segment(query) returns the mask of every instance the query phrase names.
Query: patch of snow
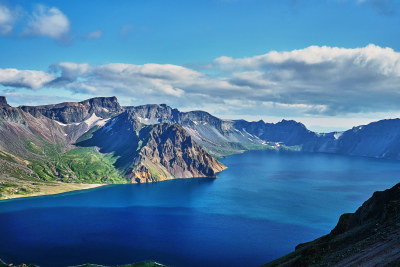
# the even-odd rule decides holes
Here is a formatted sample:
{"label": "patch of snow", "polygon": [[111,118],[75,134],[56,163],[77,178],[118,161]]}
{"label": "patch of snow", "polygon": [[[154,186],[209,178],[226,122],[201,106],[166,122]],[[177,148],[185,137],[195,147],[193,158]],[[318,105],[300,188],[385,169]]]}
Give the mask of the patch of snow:
{"label": "patch of snow", "polygon": [[101,117],[97,117],[95,113],[93,113],[90,118],[87,119],[83,122],[89,126],[89,128],[92,128],[90,127],[94,125],[99,121],[103,119]]}
{"label": "patch of snow", "polygon": [[67,124],[62,123],[56,120],[54,120],[56,123],[62,126],[67,126]]}
{"label": "patch of snow", "polygon": [[103,127],[110,119],[109,117],[108,119],[104,119],[100,120],[95,123],[95,126]]}
{"label": "patch of snow", "polygon": [[340,138],[343,134],[343,132],[336,132],[334,135],[334,137],[336,140]]}

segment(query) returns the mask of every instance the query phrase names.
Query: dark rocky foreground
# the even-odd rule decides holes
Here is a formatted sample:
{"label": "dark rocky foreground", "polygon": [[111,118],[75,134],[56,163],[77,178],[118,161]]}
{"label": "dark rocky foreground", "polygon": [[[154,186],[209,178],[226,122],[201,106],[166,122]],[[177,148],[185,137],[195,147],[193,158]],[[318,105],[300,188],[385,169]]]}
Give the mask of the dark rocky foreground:
{"label": "dark rocky foreground", "polygon": [[[93,264],[85,264],[77,266],[70,266],[73,267],[166,267],[166,266],[155,262],[149,261],[145,261],[147,262],[143,262],[131,264],[122,265],[114,266],[109,266]],[[16,265],[12,264],[7,264],[3,262],[0,259],[0,267],[41,267],[33,264],[20,264]]]}
{"label": "dark rocky foreground", "polygon": [[298,245],[294,252],[276,260],[264,265],[265,267],[276,266],[400,266],[400,183],[390,189],[383,191],[375,192],[372,197],[365,202],[355,213],[345,214],[341,216],[337,225],[330,233],[311,242]]}

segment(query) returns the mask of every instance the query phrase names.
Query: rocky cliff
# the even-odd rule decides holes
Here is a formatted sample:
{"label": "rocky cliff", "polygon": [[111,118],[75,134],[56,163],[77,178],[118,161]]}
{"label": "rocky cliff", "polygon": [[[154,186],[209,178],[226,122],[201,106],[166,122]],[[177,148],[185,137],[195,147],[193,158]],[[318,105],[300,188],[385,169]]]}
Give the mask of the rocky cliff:
{"label": "rocky cliff", "polygon": [[400,262],[400,193],[400,183],[390,189],[380,192],[376,192],[354,213],[342,215],[336,227],[327,235],[308,243],[298,245],[293,253],[289,254],[264,266],[399,266]]}
{"label": "rocky cliff", "polygon": [[334,153],[381,158],[400,159],[400,119],[383,120],[371,123],[367,125],[358,126],[343,132],[321,133],[312,132],[301,123],[291,120],[283,120],[277,123],[267,123],[261,120],[257,122],[250,122],[243,120],[223,120],[203,111],[180,112],[165,105],[144,105],[137,107],[125,107],[125,109],[132,111],[132,115],[142,123],[149,125],[164,122],[171,124],[176,123],[184,127],[194,140],[211,153],[218,156],[222,156],[240,152],[251,149],[289,149],[314,152]]}
{"label": "rocky cliff", "polygon": [[0,96],[0,107],[9,107],[9,106],[5,97],[4,96]]}
{"label": "rocky cliff", "polygon": [[146,141],[140,149],[138,160],[139,164],[133,171],[131,176],[135,182],[144,182],[170,179],[176,177],[181,178],[204,177],[215,177],[218,172],[222,171],[225,167],[205,151],[196,143],[192,139],[181,126],[177,124],[171,125],[164,123],[154,126],[149,132],[149,136]]}
{"label": "rocky cliff", "polygon": [[152,125],[145,125],[139,122],[137,118],[137,113],[126,111],[111,120],[103,127],[91,133],[91,136],[77,143],[78,146],[94,146],[99,147],[101,153],[112,153],[117,159],[114,165],[120,170],[134,183],[151,182],[177,178],[206,177],[216,177],[216,173],[222,171],[225,167],[210,155],[192,139],[180,125],[174,124],[163,123]]}
{"label": "rocky cliff", "polygon": [[252,149],[289,149],[313,152],[338,153],[381,158],[400,159],[400,119],[384,120],[362,126],[355,127],[347,131],[322,134],[310,131],[303,124],[293,121],[283,120],[277,123],[249,122],[242,120],[223,120],[203,111],[181,112],[166,105],[145,105],[134,107],[121,107],[115,97],[98,97],[79,102],[68,102],[55,105],[10,107],[4,97],[0,97],[0,174],[14,177],[26,177],[44,180],[78,182],[86,181],[102,183],[107,182],[127,182],[127,178],[135,182],[169,179],[179,177],[213,176],[222,168],[208,153],[219,157]]}
{"label": "rocky cliff", "polygon": [[238,153],[251,149],[260,149],[271,148],[271,144],[262,140],[255,135],[250,134],[243,129],[235,127],[235,121],[229,120],[223,120],[203,111],[197,111],[181,112],[163,104],[161,105],[146,105],[135,107],[125,107],[125,109],[130,111],[132,115],[142,123],[149,125],[163,122],[171,124],[178,124],[182,126],[194,140],[212,154],[218,156],[223,156],[231,154]]}
{"label": "rocky cliff", "polygon": [[[24,106],[16,108],[8,105],[5,97],[0,97],[0,174],[2,178],[0,182],[0,197],[18,192],[33,193],[37,188],[35,180],[41,182],[103,183],[150,182],[176,178],[203,177],[213,177],[225,167],[211,156],[190,137],[181,125],[172,124],[177,111],[163,105],[156,105],[158,112],[153,113],[154,108],[140,107],[136,110],[123,110],[115,98],[95,98],[80,102],[73,102],[33,107]],[[154,118],[162,116],[169,122],[146,125],[140,122],[139,116]]]}
{"label": "rocky cliff", "polygon": [[57,104],[52,105],[34,106],[23,106],[19,107],[24,111],[27,112],[36,117],[42,115],[51,119],[65,124],[78,123],[90,118],[94,114],[98,117],[104,118],[108,118],[121,112],[122,109],[118,102],[116,97],[98,97],[90,99],[80,102],[68,102]]}

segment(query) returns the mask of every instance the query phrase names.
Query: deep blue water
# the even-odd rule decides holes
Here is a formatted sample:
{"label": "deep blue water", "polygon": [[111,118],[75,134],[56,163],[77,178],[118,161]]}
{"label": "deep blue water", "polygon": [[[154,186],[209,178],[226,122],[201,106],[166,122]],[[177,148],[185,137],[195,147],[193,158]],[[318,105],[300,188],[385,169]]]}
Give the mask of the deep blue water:
{"label": "deep blue water", "polygon": [[6,201],[0,201],[0,258],[7,262],[20,263],[36,263],[43,267],[55,267],[88,262],[102,264],[120,264],[152,259],[173,266],[257,266],[292,251],[298,243],[309,241],[329,232],[336,224],[340,214],[355,211],[374,191],[388,188],[400,181],[400,162],[338,155],[264,151],[252,151],[220,160],[229,167],[215,179],[184,179],[152,184],[106,186],[101,188],[58,195]]}

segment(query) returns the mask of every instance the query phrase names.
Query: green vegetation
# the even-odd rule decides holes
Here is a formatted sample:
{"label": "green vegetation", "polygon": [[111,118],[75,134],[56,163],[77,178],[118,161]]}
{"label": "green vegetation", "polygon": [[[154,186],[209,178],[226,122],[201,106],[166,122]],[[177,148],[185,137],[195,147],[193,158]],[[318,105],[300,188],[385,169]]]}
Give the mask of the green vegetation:
{"label": "green vegetation", "polygon": [[66,182],[70,181],[90,183],[125,183],[126,181],[121,174],[113,165],[117,159],[111,154],[104,156],[93,147],[79,147],[69,151],[61,156],[61,161],[57,167],[60,171],[64,173],[64,178],[62,180]]}
{"label": "green vegetation", "polygon": [[4,193],[8,194],[12,194],[17,193],[24,195],[24,194],[28,194],[29,192],[26,188],[22,187],[19,185],[13,183],[7,182],[0,182],[0,198]]}
{"label": "green vegetation", "polygon": [[16,162],[12,156],[2,151],[0,151],[0,159],[1,159],[11,162],[16,163]]}

